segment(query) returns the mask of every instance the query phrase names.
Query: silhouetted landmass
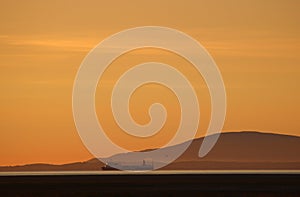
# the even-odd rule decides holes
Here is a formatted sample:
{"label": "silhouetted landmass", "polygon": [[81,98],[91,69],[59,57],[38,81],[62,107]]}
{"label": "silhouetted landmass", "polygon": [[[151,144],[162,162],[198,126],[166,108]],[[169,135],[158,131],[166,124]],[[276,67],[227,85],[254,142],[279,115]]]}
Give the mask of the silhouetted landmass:
{"label": "silhouetted landmass", "polygon": [[247,170],[251,169],[256,170],[273,170],[277,169],[286,170],[293,170],[300,169],[300,137],[268,133],[252,132],[249,131],[245,132],[240,132],[222,133],[214,148],[210,151],[208,155],[203,158],[198,158],[198,152],[204,138],[195,139],[185,153],[174,162],[162,169],[180,169],[199,170],[203,169],[220,170],[225,169]]}
{"label": "silhouetted landmass", "polygon": [[88,171],[99,170],[104,164],[98,160],[96,159],[97,160],[93,160],[84,162],[80,162],[65,164],[60,165],[46,164],[39,163],[35,164],[22,165],[18,166],[4,166],[0,167],[0,171],[47,171]]}
{"label": "silhouetted landmass", "polygon": [[[222,133],[214,148],[210,151],[208,155],[203,158],[198,158],[198,152],[203,139],[203,138],[194,139],[193,141],[185,153],[172,163],[161,169],[166,170],[300,170],[300,137],[285,135],[268,133],[252,132],[248,131],[246,132],[236,132]],[[79,162],[60,165],[42,164],[32,164],[20,166],[8,166],[0,167],[0,171],[82,171],[101,170],[101,167],[105,165],[97,159],[92,159],[85,162]],[[174,151],[178,148],[180,148],[180,144],[168,148]]]}

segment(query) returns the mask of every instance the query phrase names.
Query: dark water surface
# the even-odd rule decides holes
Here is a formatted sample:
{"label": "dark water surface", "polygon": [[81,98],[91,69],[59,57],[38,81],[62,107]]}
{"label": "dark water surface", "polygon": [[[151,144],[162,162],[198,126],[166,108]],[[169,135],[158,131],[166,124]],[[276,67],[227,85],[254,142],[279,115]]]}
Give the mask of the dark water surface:
{"label": "dark water surface", "polygon": [[187,196],[264,196],[300,196],[300,171],[294,171],[289,171],[162,171],[140,172],[102,171],[79,171],[57,172],[0,172],[0,196]]}

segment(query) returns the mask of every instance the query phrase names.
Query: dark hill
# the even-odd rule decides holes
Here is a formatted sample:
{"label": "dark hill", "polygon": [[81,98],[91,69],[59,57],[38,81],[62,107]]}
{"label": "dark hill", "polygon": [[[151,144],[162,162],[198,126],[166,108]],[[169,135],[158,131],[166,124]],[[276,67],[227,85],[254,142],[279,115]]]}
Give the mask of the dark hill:
{"label": "dark hill", "polygon": [[[222,133],[216,144],[206,157],[202,158],[198,157],[199,148],[204,138],[195,139],[185,153],[178,158],[175,162],[163,168],[166,170],[170,169],[175,170],[207,170],[211,169],[226,170],[236,169],[234,170],[250,169],[257,170],[257,169],[266,170],[282,169],[287,170],[300,170],[300,137],[285,135],[268,133],[252,132],[249,131],[245,132],[234,132]],[[41,164],[33,164],[21,166],[12,166],[0,167],[0,171],[63,171],[100,170],[104,164],[97,159],[92,159],[85,162],[78,162],[61,165]],[[180,147],[180,144],[169,148],[175,150]],[[115,155],[114,158],[119,157]]]}

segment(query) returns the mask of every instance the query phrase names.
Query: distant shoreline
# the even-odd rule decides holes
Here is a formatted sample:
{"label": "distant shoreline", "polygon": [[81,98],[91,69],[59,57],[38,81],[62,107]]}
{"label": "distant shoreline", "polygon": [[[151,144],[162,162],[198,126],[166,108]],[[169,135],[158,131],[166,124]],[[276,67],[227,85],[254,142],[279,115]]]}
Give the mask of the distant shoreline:
{"label": "distant shoreline", "polygon": [[209,175],[249,175],[278,175],[285,174],[300,175],[300,170],[158,170],[154,171],[31,171],[25,172],[27,171],[7,172],[0,172],[0,176],[14,176],[18,177],[27,176],[79,176],[102,175],[107,176],[112,175],[110,176],[119,175],[134,175],[132,176],[139,175],[168,175]]}

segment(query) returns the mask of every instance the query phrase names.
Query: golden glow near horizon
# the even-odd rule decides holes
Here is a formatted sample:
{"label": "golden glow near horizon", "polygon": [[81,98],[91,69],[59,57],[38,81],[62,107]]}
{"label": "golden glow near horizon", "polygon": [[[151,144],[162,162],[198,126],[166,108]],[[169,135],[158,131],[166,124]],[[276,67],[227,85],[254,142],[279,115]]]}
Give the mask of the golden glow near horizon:
{"label": "golden glow near horizon", "polygon": [[[300,2],[296,0],[276,1],[245,0],[181,1],[132,1],[128,3],[121,1],[30,1],[3,1],[0,10],[0,91],[0,133],[0,165],[11,165],[38,162],[61,163],[86,160],[92,157],[81,142],[74,125],[72,114],[72,88],[77,70],[86,54],[99,42],[112,34],[128,28],[148,25],[165,26],[180,30],[190,35],[200,42],[214,58],[222,74],[227,93],[227,115],[223,131],[255,130],[300,136],[300,102],[300,53],[300,14],[298,10]],[[159,60],[181,69],[196,86],[201,108],[201,117],[198,137],[204,135],[210,116],[209,97],[206,87],[201,78],[194,77],[186,62],[175,55],[164,51],[147,49],[139,51],[134,51],[117,60],[106,73],[98,87],[96,98],[97,114],[107,117],[103,124],[109,128],[116,128],[104,100],[97,99],[100,93],[108,96],[112,83],[122,70],[115,68],[118,64],[128,68],[137,62]],[[147,123],[149,116],[144,116],[150,103],[157,101],[164,103],[170,115],[164,128],[165,133],[160,134],[160,142],[154,139],[145,141],[139,146],[134,139],[130,139],[124,136],[118,138],[116,134],[109,134],[112,139],[124,146],[128,146],[128,141],[132,142],[131,149],[149,148],[162,145],[172,136],[173,130],[179,125],[173,124],[179,117],[179,106],[172,92],[165,88],[157,85],[149,85],[137,90],[132,99],[130,107],[137,122]]]}

